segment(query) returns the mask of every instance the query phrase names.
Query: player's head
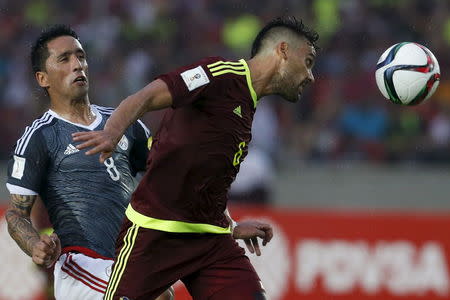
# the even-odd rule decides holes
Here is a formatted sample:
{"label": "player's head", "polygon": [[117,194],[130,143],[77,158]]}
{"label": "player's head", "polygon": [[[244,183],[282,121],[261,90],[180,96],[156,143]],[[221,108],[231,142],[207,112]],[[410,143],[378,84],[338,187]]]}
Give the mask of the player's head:
{"label": "player's head", "polygon": [[88,88],[88,66],[85,53],[77,35],[71,28],[65,25],[54,25],[44,30],[37,39],[33,45],[31,51],[31,59],[32,69],[39,85],[46,90],[51,98],[77,100],[83,99],[87,96]]}
{"label": "player's head", "polygon": [[276,62],[276,69],[271,84],[273,93],[278,94],[287,100],[293,102],[297,102],[305,86],[314,81],[312,70],[315,61],[317,45],[315,44],[318,39],[318,34],[304,25],[301,20],[298,20],[294,17],[280,17],[268,23],[258,34],[253,43],[251,57],[265,57],[272,56]]}

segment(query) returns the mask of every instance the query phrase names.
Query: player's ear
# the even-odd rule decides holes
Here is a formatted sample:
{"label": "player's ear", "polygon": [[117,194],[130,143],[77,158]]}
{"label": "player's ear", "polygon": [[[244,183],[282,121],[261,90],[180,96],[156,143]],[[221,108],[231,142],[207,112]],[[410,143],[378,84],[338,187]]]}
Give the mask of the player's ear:
{"label": "player's ear", "polygon": [[287,58],[288,47],[288,43],[284,41],[278,43],[276,47],[276,51],[278,55],[279,55],[281,59],[286,60]]}
{"label": "player's ear", "polygon": [[48,88],[49,86],[48,77],[47,73],[42,71],[39,71],[35,73],[35,77],[39,85],[43,88]]}

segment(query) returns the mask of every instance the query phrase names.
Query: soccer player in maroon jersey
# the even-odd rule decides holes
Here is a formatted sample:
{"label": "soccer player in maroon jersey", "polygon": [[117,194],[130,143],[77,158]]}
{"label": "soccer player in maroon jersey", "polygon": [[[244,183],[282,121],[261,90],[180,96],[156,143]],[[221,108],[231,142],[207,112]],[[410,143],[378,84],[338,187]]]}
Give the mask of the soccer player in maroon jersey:
{"label": "soccer player in maroon jersey", "polygon": [[[296,102],[307,84],[314,82],[312,71],[316,55],[315,45],[318,35],[293,17],[276,19],[266,25],[259,33],[254,41],[251,60],[227,61],[220,57],[210,57],[160,76],[137,93],[126,98],[119,106],[108,121],[103,131],[93,132],[82,132],[73,134],[75,141],[84,141],[78,148],[92,147],[86,154],[101,153],[100,158],[102,162],[111,154],[124,131],[130,124],[148,111],[171,107],[164,116],[160,129],[154,137],[145,175],[133,196],[117,243],[116,260],[106,294],[104,299],[153,299],[180,278],[195,300],[242,300],[267,299],[258,276],[244,253],[233,238],[253,239],[257,236],[263,239],[263,245],[270,241],[272,234],[270,226],[261,223],[239,224],[232,231],[226,214],[227,192],[239,169],[240,164],[247,154],[247,148],[251,138],[251,127],[254,113],[260,98],[267,95],[277,94],[289,101]],[[258,247],[257,241],[252,245]]]}

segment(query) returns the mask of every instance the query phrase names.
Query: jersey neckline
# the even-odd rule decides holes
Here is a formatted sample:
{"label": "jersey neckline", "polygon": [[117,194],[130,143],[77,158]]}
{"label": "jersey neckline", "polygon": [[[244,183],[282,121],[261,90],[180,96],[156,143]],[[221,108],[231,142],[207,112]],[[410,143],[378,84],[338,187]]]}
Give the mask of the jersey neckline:
{"label": "jersey neckline", "polygon": [[251,73],[247,63],[245,60],[246,59],[240,59],[239,62],[241,62],[243,65],[245,69],[245,72],[247,83],[249,90],[251,96],[253,101],[254,107],[255,109],[256,107],[258,102],[258,98],[256,93],[254,89],[252,84]]}
{"label": "jersey neckline", "polygon": [[49,108],[48,113],[57,118],[65,122],[69,123],[78,127],[85,128],[83,129],[93,130],[102,122],[102,118],[103,118],[100,112],[92,105],[90,105],[91,112],[95,114],[96,118],[91,124],[87,126],[82,124],[72,122],[62,117],[57,113]]}

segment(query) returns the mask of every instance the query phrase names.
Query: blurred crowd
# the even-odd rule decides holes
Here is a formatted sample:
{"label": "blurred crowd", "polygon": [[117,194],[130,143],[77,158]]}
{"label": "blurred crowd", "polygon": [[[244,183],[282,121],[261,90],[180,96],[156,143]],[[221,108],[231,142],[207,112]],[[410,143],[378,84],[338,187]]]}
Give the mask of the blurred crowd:
{"label": "blurred crowd", "polygon": [[[71,25],[77,32],[87,52],[90,74],[90,98],[93,103],[109,106],[117,106],[121,99],[142,87],[157,75],[205,56],[222,56],[228,59],[249,58],[251,43],[259,29],[272,18],[282,15],[294,15],[319,32],[321,37],[319,41],[320,50],[315,69],[316,82],[297,104],[286,103],[275,97],[261,101],[255,117],[252,148],[233,189],[237,197],[250,187],[257,197],[267,197],[266,183],[273,180],[273,170],[281,163],[293,160],[310,162],[365,161],[382,164],[410,162],[441,164],[450,162],[450,81],[446,78],[450,67],[450,3],[445,0],[335,0],[225,0],[104,0],[88,1],[0,0],[0,116],[2,127],[0,131],[0,159],[6,159],[24,127],[48,107],[48,101],[36,84],[29,65],[30,44],[46,24],[63,23]],[[440,64],[442,76],[440,86],[434,96],[424,104],[416,107],[403,107],[392,104],[382,97],[375,84],[374,74],[377,61],[382,52],[394,43],[412,41],[424,44],[434,53]],[[151,129],[156,130],[162,113],[151,113],[144,119]]]}

